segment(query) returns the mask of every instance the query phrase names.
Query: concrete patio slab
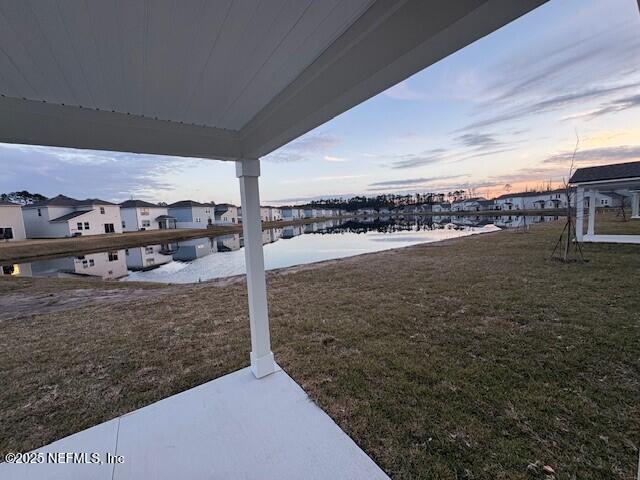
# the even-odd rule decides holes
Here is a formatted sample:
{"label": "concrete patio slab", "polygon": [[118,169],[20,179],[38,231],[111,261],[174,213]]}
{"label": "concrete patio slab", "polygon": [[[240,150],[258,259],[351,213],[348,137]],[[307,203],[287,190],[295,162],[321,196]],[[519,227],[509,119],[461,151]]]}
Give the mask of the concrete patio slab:
{"label": "concrete patio slab", "polygon": [[104,456],[107,451],[122,457],[122,463],[95,465],[0,465],[0,477],[21,479],[34,478],[43,479],[64,478],[93,479],[112,478],[116,480],[150,478],[162,480],[179,478],[190,479],[387,479],[386,475],[306,394],[283,370],[257,380],[248,367],[54,443],[38,451],[100,452]]}

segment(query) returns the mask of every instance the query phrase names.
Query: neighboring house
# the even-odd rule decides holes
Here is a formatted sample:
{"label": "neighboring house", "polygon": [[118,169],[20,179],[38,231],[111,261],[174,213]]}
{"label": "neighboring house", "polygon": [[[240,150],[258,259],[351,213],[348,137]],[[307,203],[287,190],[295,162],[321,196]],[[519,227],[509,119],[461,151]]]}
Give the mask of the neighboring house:
{"label": "neighboring house", "polygon": [[478,206],[478,210],[476,211],[484,211],[495,210],[496,208],[495,204],[493,200],[478,200],[477,202]]}
{"label": "neighboring house", "polygon": [[304,218],[304,209],[296,207],[281,207],[281,211],[282,219],[287,221],[296,220]]}
{"label": "neighboring house", "polygon": [[432,212],[435,213],[439,213],[450,212],[451,210],[451,204],[449,203],[438,203],[432,205]]}
{"label": "neighboring house", "polygon": [[260,217],[262,222],[267,222],[271,220],[270,217],[270,208],[267,206],[261,206],[260,209]]}
{"label": "neighboring house", "polygon": [[[240,209],[234,205],[225,203],[215,205],[215,222],[219,224],[227,225],[240,223],[241,219]],[[262,207],[261,212],[262,214]]]}
{"label": "neighboring house", "polygon": [[140,200],[129,200],[120,204],[120,209],[122,221],[122,227],[123,231],[155,230],[156,229],[176,229],[176,218],[168,214],[168,208],[164,206],[160,206],[152,203]]}
{"label": "neighboring house", "polygon": [[304,214],[304,218],[319,218],[323,216],[323,210],[318,208],[306,207],[305,206],[303,216]]}
{"label": "neighboring house", "polygon": [[25,230],[21,206],[12,202],[0,201],[0,241],[18,240],[22,240],[26,238]]}
{"label": "neighboring house", "polygon": [[475,212],[484,210],[488,210],[490,205],[493,205],[493,201],[489,201],[481,197],[475,197],[473,198],[463,199],[453,202],[451,207],[451,211],[458,212],[462,211],[467,212]]}
{"label": "neighboring house", "polygon": [[93,235],[109,233],[122,233],[122,223],[119,205],[97,199],[77,200],[63,195],[59,195],[51,199],[22,207],[25,230],[27,238],[55,238],[85,235]]}
{"label": "neighboring house", "polygon": [[359,215],[376,215],[377,211],[373,208],[359,208],[356,213]]}
{"label": "neighboring house", "polygon": [[175,218],[176,228],[208,228],[206,227],[215,223],[215,205],[211,203],[202,203],[190,200],[184,200],[168,205],[168,215]]}
{"label": "neighboring house", "polygon": [[496,209],[505,211],[516,210],[556,209],[567,207],[567,196],[565,188],[541,192],[525,192],[513,193],[502,195],[494,199]]}
{"label": "neighboring house", "polygon": [[270,211],[270,220],[273,221],[278,221],[282,220],[282,210],[278,207],[269,207]]}

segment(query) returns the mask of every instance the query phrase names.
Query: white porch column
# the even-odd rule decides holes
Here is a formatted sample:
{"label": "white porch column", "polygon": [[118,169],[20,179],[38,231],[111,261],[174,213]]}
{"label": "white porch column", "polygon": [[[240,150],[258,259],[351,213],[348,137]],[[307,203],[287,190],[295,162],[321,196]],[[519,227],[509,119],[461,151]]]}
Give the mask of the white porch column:
{"label": "white porch column", "polygon": [[270,344],[270,336],[263,250],[258,177],[260,173],[260,164],[258,159],[241,159],[236,161],[236,174],[240,181],[241,198],[247,285],[248,293],[252,351],[250,355],[252,371],[257,378],[263,377],[277,370]]}
{"label": "white porch column", "polygon": [[582,242],[583,238],[584,226],[584,187],[578,187],[576,193],[576,206],[575,204],[576,212],[576,241]]}
{"label": "white porch column", "polygon": [[588,224],[587,231],[587,235],[594,235],[595,223],[596,208],[597,190],[593,188],[590,190]]}
{"label": "white porch column", "polygon": [[632,211],[631,216],[635,219],[640,219],[640,192],[636,191],[632,193],[632,197],[631,201]]}

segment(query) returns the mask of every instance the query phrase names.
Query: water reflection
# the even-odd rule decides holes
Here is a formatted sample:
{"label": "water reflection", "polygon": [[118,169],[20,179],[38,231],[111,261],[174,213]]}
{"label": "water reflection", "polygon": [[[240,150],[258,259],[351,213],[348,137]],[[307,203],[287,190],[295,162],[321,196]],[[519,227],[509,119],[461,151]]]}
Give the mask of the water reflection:
{"label": "water reflection", "polygon": [[[424,216],[405,215],[400,217],[378,216],[356,219],[334,219],[323,222],[264,230],[262,235],[266,269],[273,269],[401,247],[509,228],[523,229],[532,224],[557,220],[558,216],[530,216],[504,215],[495,217],[462,215]],[[81,276],[99,277],[108,280],[116,279],[170,283],[189,283],[241,274],[245,272],[242,235],[230,234],[212,238],[203,238],[78,256],[2,265],[0,275],[56,277]]]}

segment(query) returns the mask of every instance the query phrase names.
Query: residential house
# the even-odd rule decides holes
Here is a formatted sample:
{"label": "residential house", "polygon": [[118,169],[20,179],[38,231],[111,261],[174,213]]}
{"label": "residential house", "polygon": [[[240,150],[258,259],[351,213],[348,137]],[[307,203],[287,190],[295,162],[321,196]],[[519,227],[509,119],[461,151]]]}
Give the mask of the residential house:
{"label": "residential house", "polygon": [[494,199],[496,209],[505,211],[516,210],[556,209],[567,207],[567,195],[565,189],[557,189],[540,192],[524,192],[504,194]]}
{"label": "residential house", "polygon": [[494,201],[488,201],[482,197],[474,197],[472,198],[456,200],[451,206],[451,211],[456,212],[462,211],[469,212],[475,212],[490,209],[490,204],[492,205]]}
{"label": "residential house", "polygon": [[451,211],[451,204],[449,203],[437,203],[432,205],[432,212],[435,213],[447,213]]}
{"label": "residential house", "polygon": [[170,215],[167,207],[140,200],[128,200],[120,204],[120,209],[122,221],[122,228],[124,232],[131,231],[165,229],[176,229],[176,218]]}
{"label": "residential house", "polygon": [[322,208],[318,208],[307,206],[309,207],[304,207],[304,218],[319,218],[323,216],[323,210]]}
{"label": "residential house", "polygon": [[270,211],[270,220],[273,221],[279,221],[283,219],[282,214],[282,210],[278,207],[269,207]]}
{"label": "residential house", "polygon": [[260,209],[260,217],[262,222],[266,222],[270,221],[270,208],[267,206],[261,206]]}
{"label": "residential house", "polygon": [[122,223],[119,205],[97,199],[77,200],[63,195],[59,195],[51,199],[23,206],[22,211],[25,230],[27,238],[56,238],[83,235],[93,235],[109,233],[122,233]]}
{"label": "residential house", "polygon": [[173,203],[168,206],[168,215],[175,218],[176,228],[189,228],[193,229],[204,228],[214,224],[215,220],[215,205],[212,203],[202,203],[190,200],[185,200]]}
{"label": "residential house", "polygon": [[215,222],[219,224],[228,225],[236,224],[240,223],[240,212],[238,207],[232,204],[226,203],[222,203],[215,206]]}
{"label": "residential house", "polygon": [[21,205],[6,201],[0,201],[0,241],[22,240],[26,238],[26,237]]}
{"label": "residential house", "polygon": [[281,207],[281,211],[282,219],[288,221],[296,220],[304,218],[304,209],[296,207]]}
{"label": "residential house", "polygon": [[377,213],[375,209],[374,208],[370,208],[366,207],[368,208],[361,208],[356,211],[357,215],[363,215],[367,216],[376,215]]}

